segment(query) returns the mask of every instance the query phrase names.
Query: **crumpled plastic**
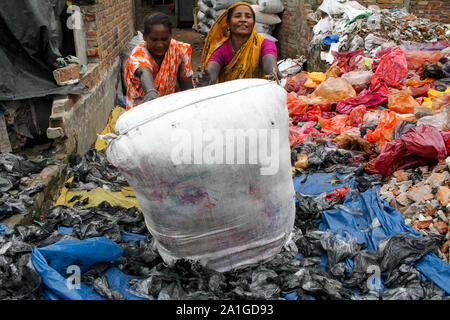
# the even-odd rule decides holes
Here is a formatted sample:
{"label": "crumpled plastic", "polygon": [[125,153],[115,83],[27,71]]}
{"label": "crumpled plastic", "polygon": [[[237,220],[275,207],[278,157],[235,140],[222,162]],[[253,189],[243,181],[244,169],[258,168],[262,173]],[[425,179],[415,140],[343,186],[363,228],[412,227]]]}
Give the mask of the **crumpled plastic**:
{"label": "crumpled plastic", "polygon": [[318,120],[320,124],[322,132],[333,133],[337,133],[339,134],[344,132],[351,128],[351,126],[347,125],[347,121],[349,117],[348,115],[343,115],[339,114],[334,117],[329,119],[325,119],[319,116]]}
{"label": "crumpled plastic", "polygon": [[353,85],[357,85],[361,87],[366,86],[370,81],[373,75],[373,71],[369,70],[366,71],[362,70],[363,71],[351,71],[346,73],[342,75],[342,78],[346,79]]}
{"label": "crumpled plastic", "polygon": [[374,75],[371,80],[371,85],[374,86],[381,81],[385,82],[388,86],[396,88],[401,89],[404,81],[408,76],[408,67],[405,53],[403,51],[401,48],[397,47],[389,53],[382,56],[379,63]]}
{"label": "crumpled plastic", "polygon": [[325,81],[326,77],[326,76],[324,73],[320,72],[308,72],[308,78],[306,82],[304,83],[304,87],[309,88],[315,88],[323,82]]}
{"label": "crumpled plastic", "polygon": [[304,114],[307,110],[308,109],[308,105],[294,95],[288,92],[287,97],[287,106],[289,114],[289,116],[300,115]]}
{"label": "crumpled plastic", "polygon": [[347,121],[347,124],[351,126],[358,126],[363,123],[364,116],[367,111],[365,105],[362,105],[355,107],[350,113],[349,117]]}
{"label": "crumpled plastic", "polygon": [[331,52],[337,63],[337,66],[346,72],[347,72],[351,71],[350,62],[351,58],[358,56],[363,56],[364,54],[364,50],[360,49],[358,50],[347,52],[339,52],[333,51]]}
{"label": "crumpled plastic", "polygon": [[386,102],[390,93],[389,89],[386,84],[382,82],[378,82],[367,89],[365,89],[358,94],[358,96],[340,100],[337,104],[336,111],[341,113],[348,114],[356,107],[360,105],[364,105],[367,107],[377,106],[382,103]]}
{"label": "crumpled plastic", "polygon": [[356,96],[356,92],[348,81],[344,79],[340,78],[329,77],[322,83],[318,86],[314,92],[307,96],[301,96],[298,98],[304,102],[304,103],[313,105],[317,104],[321,104],[336,103],[341,100],[347,98]]}
{"label": "crumpled plastic", "polygon": [[440,79],[444,77],[443,67],[441,63],[431,63],[427,61],[426,61],[423,66],[422,71],[422,75],[425,79],[426,78]]}
{"label": "crumpled plastic", "polygon": [[409,121],[403,121],[401,120],[395,125],[393,134],[392,139],[393,140],[394,140],[398,138],[405,133],[410,129],[416,126],[417,126],[418,123],[417,122]]}
{"label": "crumpled plastic", "polygon": [[439,130],[430,125],[418,125],[408,131],[397,139],[383,145],[380,155],[376,158],[375,167],[380,173],[386,176],[390,176],[394,172],[400,169],[404,169],[411,168],[442,160],[446,158],[447,154],[445,142]]}
{"label": "crumpled plastic", "polygon": [[292,76],[289,76],[286,83],[285,88],[288,93],[293,92],[295,92],[298,96],[302,95],[306,95],[310,89],[305,87],[304,85],[307,80],[308,80],[308,76],[306,75],[302,72]]}
{"label": "crumpled plastic", "polygon": [[449,46],[449,42],[445,40],[441,40],[441,41],[430,42],[424,43],[419,43],[403,41],[401,45],[402,49],[406,51],[418,50],[423,51],[439,51],[444,49],[448,47]]}
{"label": "crumpled plastic", "polygon": [[447,105],[447,106],[440,109],[433,114],[429,116],[425,116],[419,119],[417,122],[418,125],[431,125],[441,131],[445,131],[450,130],[450,104]]}
{"label": "crumpled plastic", "polygon": [[378,125],[374,131],[368,129],[366,134],[363,138],[367,141],[374,142],[378,141],[380,151],[385,141],[391,141],[395,125],[401,120],[412,121],[416,120],[415,116],[403,116],[392,111],[383,110],[383,117]]}
{"label": "crumpled plastic", "polygon": [[407,62],[408,70],[412,70],[416,71],[420,69],[424,66],[424,64],[426,61],[434,63],[440,60],[442,56],[442,52],[440,51],[428,51],[412,50],[408,50],[410,51],[405,51],[405,55]]}
{"label": "crumpled plastic", "polygon": [[406,90],[400,90],[392,89],[388,97],[388,108],[393,111],[403,114],[414,114],[414,108],[420,104],[411,96],[411,91],[408,87]]}

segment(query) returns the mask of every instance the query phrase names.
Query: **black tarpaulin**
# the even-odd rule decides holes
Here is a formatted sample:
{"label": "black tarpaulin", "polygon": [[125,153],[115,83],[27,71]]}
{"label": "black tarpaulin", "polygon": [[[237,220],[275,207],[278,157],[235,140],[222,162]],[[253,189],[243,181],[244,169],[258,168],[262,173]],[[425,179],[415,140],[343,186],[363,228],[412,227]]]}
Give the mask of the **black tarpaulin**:
{"label": "black tarpaulin", "polygon": [[15,1],[0,1],[0,100],[6,101],[41,97],[53,94],[88,94],[88,88],[81,82],[75,85],[58,86],[53,77],[52,71],[57,68],[56,64],[56,58],[61,57],[58,47],[58,35],[56,27],[56,22],[65,7],[65,0],[19,0]]}

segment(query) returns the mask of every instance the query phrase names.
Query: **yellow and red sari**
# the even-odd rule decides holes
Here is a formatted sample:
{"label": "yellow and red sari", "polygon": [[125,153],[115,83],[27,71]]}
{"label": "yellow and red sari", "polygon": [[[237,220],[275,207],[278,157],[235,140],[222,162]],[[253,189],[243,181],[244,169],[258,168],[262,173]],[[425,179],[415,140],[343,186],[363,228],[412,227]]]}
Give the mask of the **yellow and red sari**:
{"label": "yellow and red sari", "polygon": [[[229,64],[221,70],[218,78],[218,82],[223,82],[237,79],[248,78],[264,78],[264,73],[260,61],[261,47],[264,37],[258,34],[255,29],[255,23],[251,34],[249,38],[235,54],[233,58]],[[246,5],[254,12],[253,8],[247,3],[239,2],[229,7],[221,16],[219,16],[211,27],[206,39],[202,54],[202,72],[205,71],[209,59],[213,52],[230,39],[230,33],[227,22],[228,13],[235,7],[241,5]]]}

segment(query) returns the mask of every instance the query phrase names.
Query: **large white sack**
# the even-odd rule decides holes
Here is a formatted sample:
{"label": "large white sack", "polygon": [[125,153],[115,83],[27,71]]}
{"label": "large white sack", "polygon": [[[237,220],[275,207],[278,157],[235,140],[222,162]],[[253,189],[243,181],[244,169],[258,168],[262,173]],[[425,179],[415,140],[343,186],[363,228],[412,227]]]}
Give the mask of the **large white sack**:
{"label": "large white sack", "polygon": [[[221,272],[241,267],[272,258],[286,242],[293,228],[295,212],[295,195],[292,179],[288,133],[289,119],[286,103],[287,97],[286,91],[275,83],[260,79],[241,79],[172,94],[140,105],[122,114],[117,121],[115,130],[119,134],[109,142],[106,152],[108,160],[120,170],[134,190],[150,233],[154,236],[158,250],[165,262],[169,264],[180,258],[199,260],[203,265]],[[203,163],[194,157],[213,154],[210,149],[213,142],[223,141],[223,148],[216,148],[217,154],[224,153],[219,162],[225,162],[228,148],[234,145],[218,138],[226,136],[227,130],[241,130],[248,133],[268,133],[269,145],[273,152],[265,153],[263,143],[258,149],[264,154],[273,156],[272,161],[266,161],[258,155],[255,162],[249,162],[249,142],[245,147],[245,153],[236,153],[228,158],[229,164],[212,164],[206,156]],[[201,164],[178,164],[174,156],[179,155],[180,149],[190,145],[195,150],[199,150],[191,159]],[[247,154],[245,164],[237,164],[237,155]],[[202,133],[211,137],[204,136],[203,150],[200,142]]]}
{"label": "large white sack", "polygon": [[257,2],[257,0],[211,0],[212,5],[215,10],[226,9],[232,5],[238,2],[244,2],[252,4],[256,4]]}
{"label": "large white sack", "polygon": [[255,21],[262,24],[273,25],[281,23],[281,21],[280,17],[276,14],[266,13],[261,12],[258,5],[252,5],[253,10],[254,8],[255,14]]}
{"label": "large white sack", "polygon": [[284,7],[281,1],[282,0],[259,0],[258,3],[260,11],[266,13],[281,13],[284,9]]}
{"label": "large white sack", "polygon": [[272,30],[271,26],[267,24],[264,24],[256,22],[255,25],[255,29],[257,33],[262,33],[271,34]]}

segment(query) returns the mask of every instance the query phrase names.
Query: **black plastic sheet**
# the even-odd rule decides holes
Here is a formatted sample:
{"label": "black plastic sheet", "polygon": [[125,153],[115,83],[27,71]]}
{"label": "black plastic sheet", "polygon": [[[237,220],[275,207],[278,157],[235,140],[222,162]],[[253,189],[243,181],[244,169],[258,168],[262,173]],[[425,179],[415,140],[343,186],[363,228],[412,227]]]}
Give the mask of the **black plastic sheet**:
{"label": "black plastic sheet", "polygon": [[81,82],[75,85],[58,86],[53,77],[52,71],[57,68],[56,58],[61,57],[58,47],[58,35],[56,29],[56,21],[65,8],[65,0],[42,0],[38,2],[34,0],[25,0],[21,1],[0,1],[0,71],[2,75],[0,79],[0,100],[18,100],[57,94],[61,95],[70,94],[84,94],[88,93],[87,87]]}

